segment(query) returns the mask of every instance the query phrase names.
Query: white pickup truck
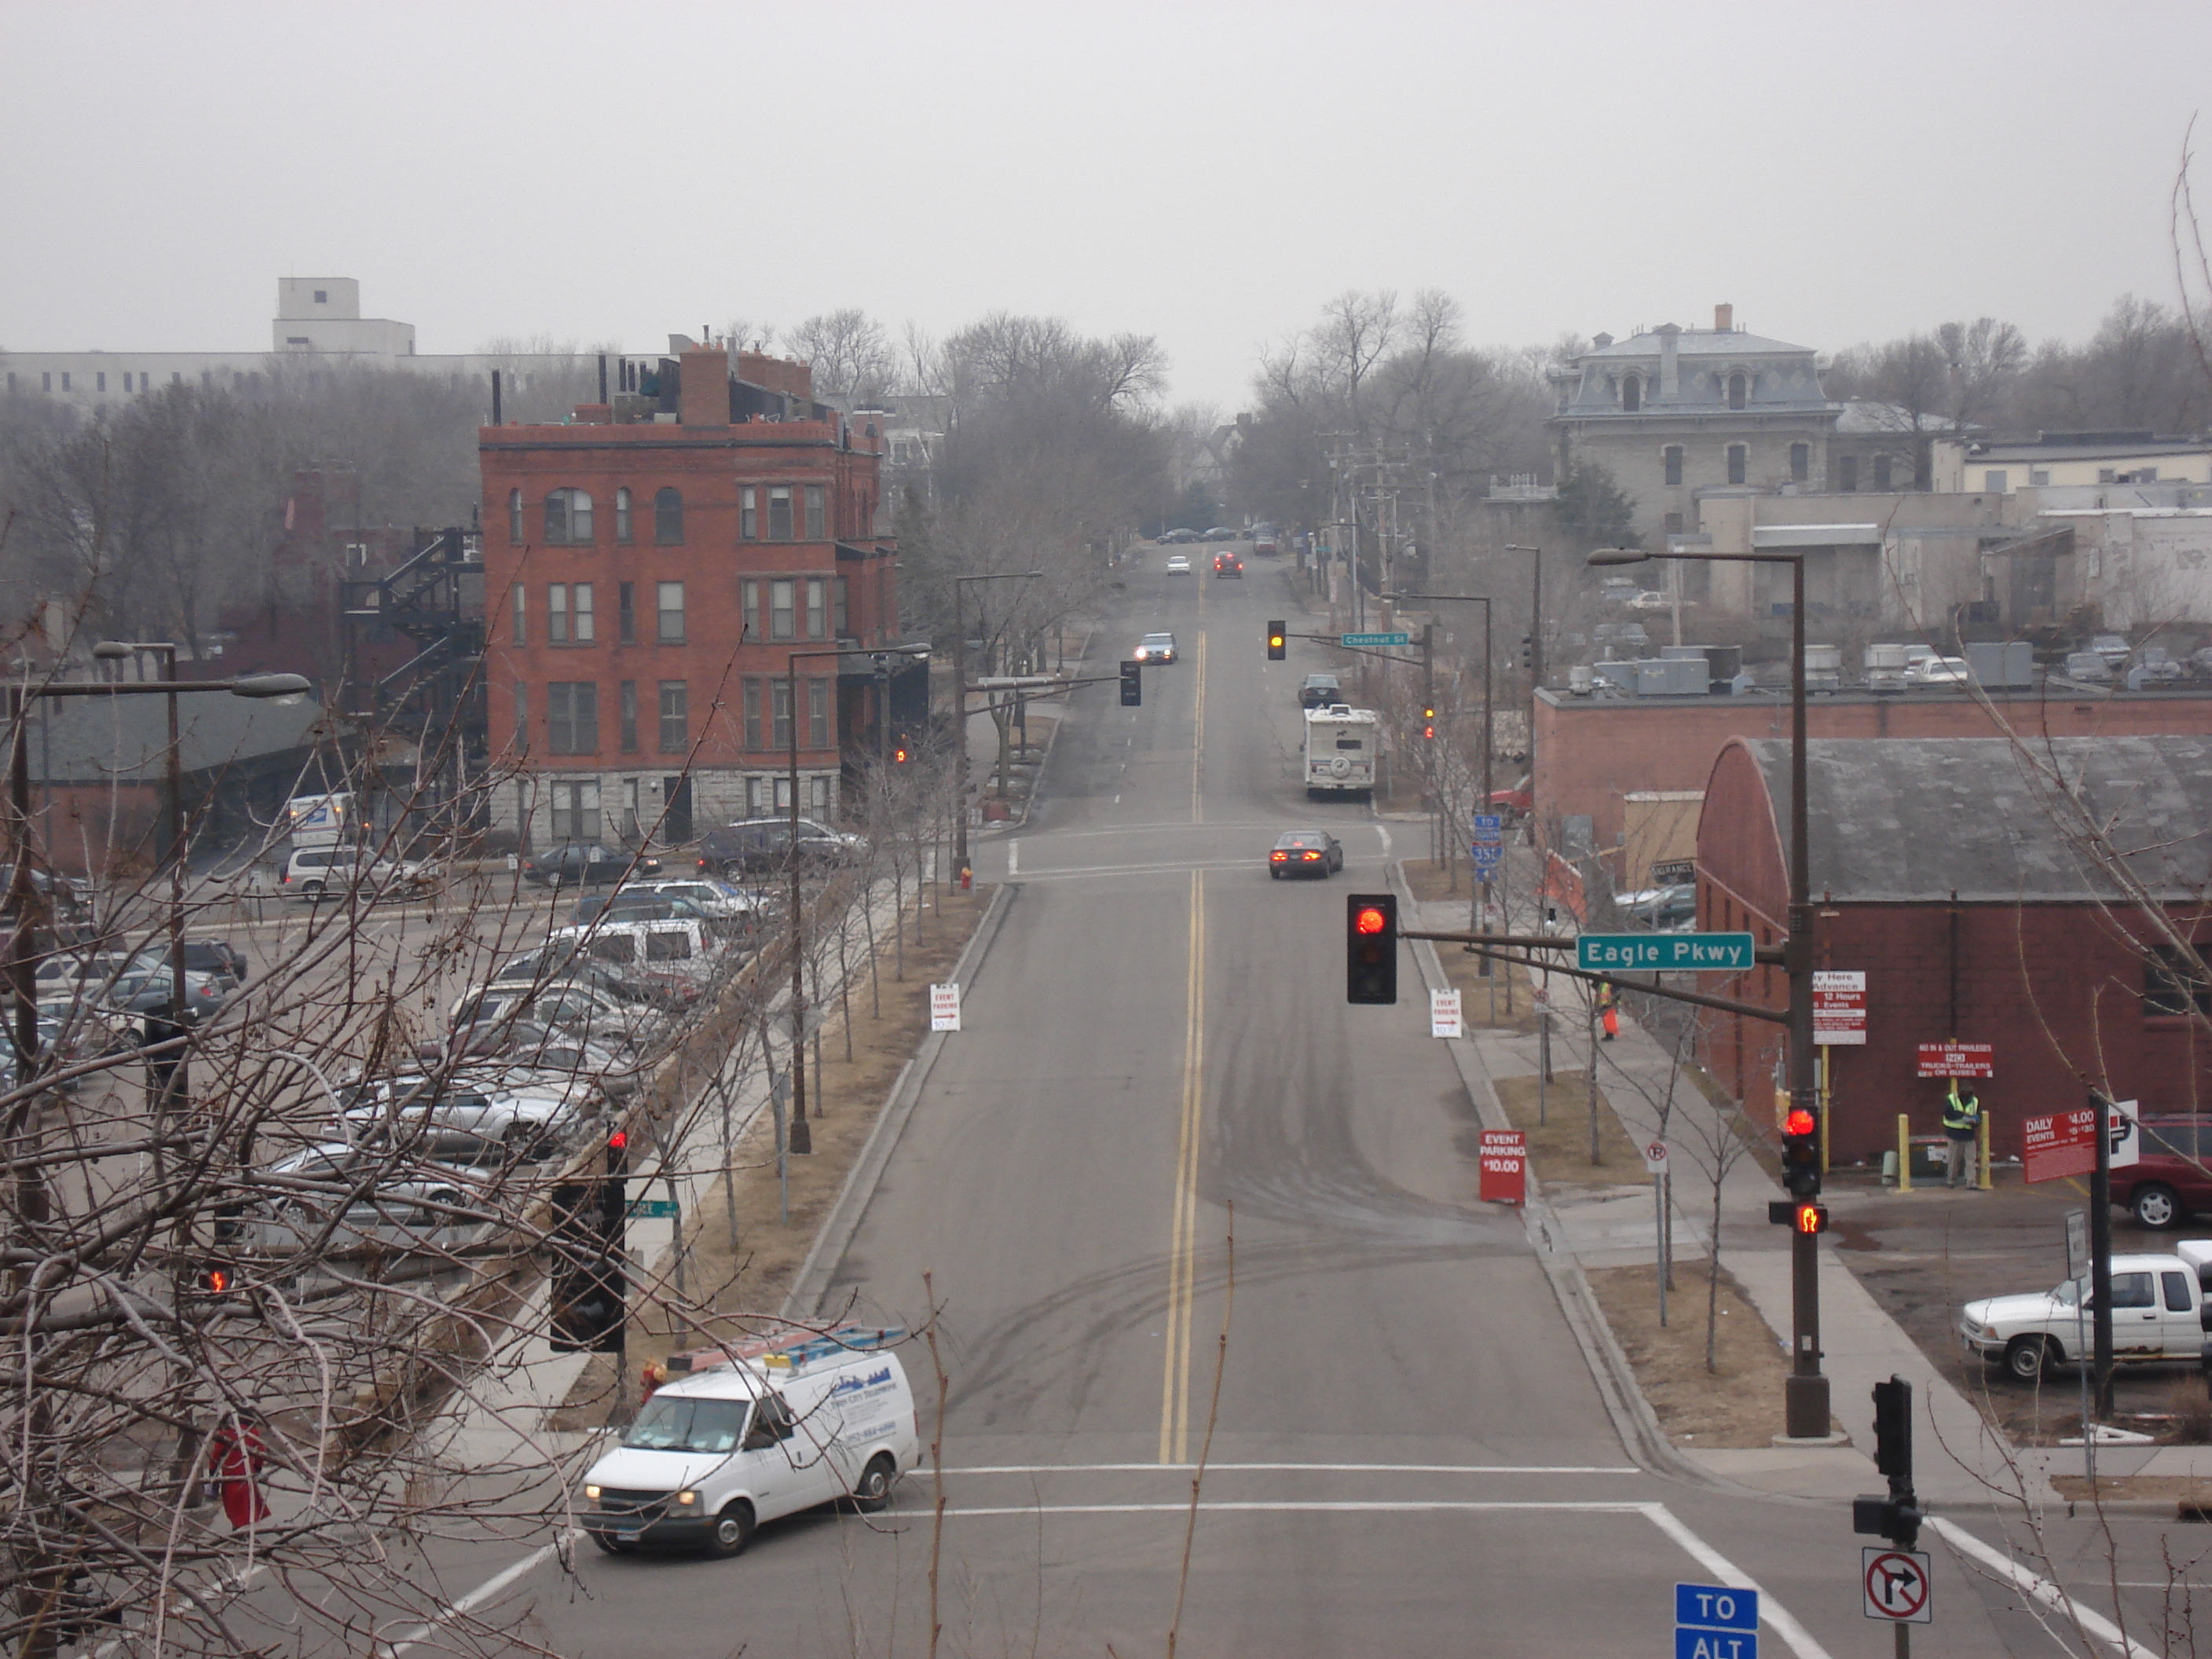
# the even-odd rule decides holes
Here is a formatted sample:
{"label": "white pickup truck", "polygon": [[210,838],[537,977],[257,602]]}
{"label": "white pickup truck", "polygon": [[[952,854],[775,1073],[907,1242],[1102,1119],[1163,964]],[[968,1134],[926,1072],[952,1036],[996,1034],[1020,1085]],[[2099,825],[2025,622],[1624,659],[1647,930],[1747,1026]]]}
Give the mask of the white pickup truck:
{"label": "white pickup truck", "polygon": [[[2115,1255],[2112,1259],[2113,1353],[2116,1363],[2197,1362],[2208,1339],[2207,1300],[2201,1276],[2212,1270],[2212,1241],[2186,1241],[2174,1255]],[[2002,1296],[1970,1303],[1960,1310],[1958,1329],[1969,1355],[2003,1364],[2014,1377],[2034,1382],[2055,1366],[2079,1362],[2093,1343],[2093,1315],[2087,1275],[2044,1291]]]}

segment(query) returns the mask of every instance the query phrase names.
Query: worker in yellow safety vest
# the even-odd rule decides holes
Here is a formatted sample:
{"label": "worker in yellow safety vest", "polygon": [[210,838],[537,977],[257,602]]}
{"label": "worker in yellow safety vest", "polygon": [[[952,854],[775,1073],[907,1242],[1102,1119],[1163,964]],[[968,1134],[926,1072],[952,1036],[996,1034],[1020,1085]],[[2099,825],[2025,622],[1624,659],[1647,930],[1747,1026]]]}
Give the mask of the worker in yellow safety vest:
{"label": "worker in yellow safety vest", "polygon": [[1962,1095],[1960,1079],[1953,1078],[1950,1082],[1943,1113],[1943,1128],[1948,1141],[1948,1166],[1946,1185],[1952,1188],[1968,1183],[1981,1125],[1981,1107],[1970,1083]]}

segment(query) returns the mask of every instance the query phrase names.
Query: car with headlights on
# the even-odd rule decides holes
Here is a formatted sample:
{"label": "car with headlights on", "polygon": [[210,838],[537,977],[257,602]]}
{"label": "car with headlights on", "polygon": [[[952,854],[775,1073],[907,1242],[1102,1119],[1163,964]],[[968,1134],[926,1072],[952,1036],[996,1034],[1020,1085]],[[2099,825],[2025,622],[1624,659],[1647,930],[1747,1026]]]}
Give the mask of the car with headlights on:
{"label": "car with headlights on", "polygon": [[1171,664],[1177,659],[1176,637],[1171,632],[1158,632],[1143,635],[1133,654],[1135,661],[1148,665]]}

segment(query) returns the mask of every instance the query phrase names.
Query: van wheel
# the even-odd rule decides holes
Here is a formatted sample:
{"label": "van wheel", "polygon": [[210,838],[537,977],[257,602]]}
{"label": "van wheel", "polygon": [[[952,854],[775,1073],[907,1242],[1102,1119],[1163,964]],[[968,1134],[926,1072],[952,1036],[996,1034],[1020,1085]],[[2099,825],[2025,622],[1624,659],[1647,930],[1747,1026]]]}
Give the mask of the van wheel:
{"label": "van wheel", "polygon": [[2014,1378],[2031,1382],[2040,1381],[2056,1363],[2057,1357],[2048,1340],[2036,1335],[2014,1339],[2005,1352],[2005,1367]]}
{"label": "van wheel", "polygon": [[756,1526],[753,1507],[743,1500],[736,1500],[725,1508],[716,1517],[709,1534],[706,1547],[708,1554],[725,1559],[741,1555],[752,1540]]}
{"label": "van wheel", "polygon": [[612,1555],[629,1554],[635,1552],[638,1547],[635,1541],[622,1541],[605,1533],[595,1530],[588,1532],[592,1540],[602,1552]]}
{"label": "van wheel", "polygon": [[2178,1227],[2185,1218],[2186,1212],[2174,1189],[2162,1184],[2150,1183],[2139,1188],[2135,1193],[2130,1207],[2136,1221],[2147,1230],[2166,1231]]}
{"label": "van wheel", "polygon": [[862,1513],[877,1513],[886,1508],[890,1503],[890,1490],[897,1474],[895,1460],[888,1454],[879,1454],[868,1462],[852,1490],[853,1508]]}
{"label": "van wheel", "polygon": [[324,885],[319,882],[303,883],[301,891],[301,896],[312,904],[319,901],[324,892]]}

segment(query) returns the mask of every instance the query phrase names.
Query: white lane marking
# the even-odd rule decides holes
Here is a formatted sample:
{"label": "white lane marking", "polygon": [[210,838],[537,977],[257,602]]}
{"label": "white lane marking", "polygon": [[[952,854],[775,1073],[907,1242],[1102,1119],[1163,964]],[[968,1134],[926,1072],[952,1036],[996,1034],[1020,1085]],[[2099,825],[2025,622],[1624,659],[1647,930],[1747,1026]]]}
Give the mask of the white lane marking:
{"label": "white lane marking", "polygon": [[580,1530],[572,1529],[528,1554],[455,1601],[432,1620],[412,1629],[385,1650],[393,1659],[409,1651],[442,1625],[467,1613],[536,1569],[563,1544],[574,1542],[582,1536]]}
{"label": "white lane marking", "polygon": [[[1352,1500],[1288,1501],[1255,1500],[1251,1501],[1201,1501],[1197,1508],[1205,1512],[1333,1512],[1552,1511],[1591,1514],[1639,1514],[1650,1506],[1628,1502],[1615,1503],[1487,1500]],[[974,1517],[1150,1513],[1188,1514],[1192,1505],[1187,1500],[1146,1503],[947,1507],[946,1516]]]}
{"label": "white lane marking", "polygon": [[[1636,1475],[1643,1472],[1634,1466],[1519,1466],[1284,1462],[1211,1462],[1206,1467],[1212,1472],[1289,1472],[1534,1475]],[[1045,1474],[1062,1473],[1153,1472],[1195,1469],[1195,1463],[1164,1464],[1150,1462],[1056,1465],[986,1466],[949,1466],[941,1472],[946,1475]]]}
{"label": "white lane marking", "polygon": [[1389,857],[1393,843],[1390,833],[1385,826],[1378,823],[1376,827],[1382,843],[1382,855],[1386,860]]}
{"label": "white lane marking", "polygon": [[1018,873],[1019,866],[1019,852],[1020,843],[1018,840],[1008,842],[1008,872],[1010,877]]}
{"label": "white lane marking", "polygon": [[2113,1623],[2071,1598],[2062,1587],[2041,1577],[1948,1520],[1940,1516],[1928,1516],[1926,1523],[1958,1550],[2063,1617],[2076,1622],[2081,1630],[2130,1659],[2162,1659],[2156,1650],[2130,1638]]}
{"label": "white lane marking", "polygon": [[1826,1651],[1771,1595],[1688,1528],[1663,1504],[1653,1504],[1640,1506],[1647,1517],[1695,1559],[1721,1583],[1731,1588],[1755,1591],[1759,1594],[1761,1616],[1802,1659],[1831,1659]]}

